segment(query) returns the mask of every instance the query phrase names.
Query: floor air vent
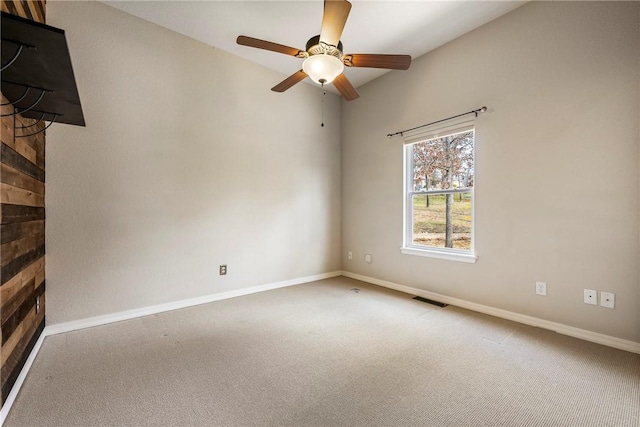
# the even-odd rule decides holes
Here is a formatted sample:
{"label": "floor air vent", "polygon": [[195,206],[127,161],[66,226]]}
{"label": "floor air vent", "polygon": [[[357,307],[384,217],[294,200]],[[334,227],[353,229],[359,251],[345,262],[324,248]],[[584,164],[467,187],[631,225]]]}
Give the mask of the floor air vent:
{"label": "floor air vent", "polygon": [[416,300],[434,305],[435,305],[439,307],[446,307],[449,305],[447,304],[432,300],[417,296],[412,299]]}

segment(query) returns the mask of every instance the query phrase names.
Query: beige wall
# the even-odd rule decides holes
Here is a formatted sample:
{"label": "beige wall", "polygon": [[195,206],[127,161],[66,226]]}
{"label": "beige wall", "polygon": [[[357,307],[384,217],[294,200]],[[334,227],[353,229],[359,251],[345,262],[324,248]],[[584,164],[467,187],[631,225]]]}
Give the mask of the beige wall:
{"label": "beige wall", "polygon": [[[328,93],[325,129],[319,129],[320,90],[302,83],[283,95],[267,90],[283,76],[96,2],[49,2],[48,23],[66,30],[88,126],[83,129],[58,124],[48,131],[47,174],[47,318],[51,324],[337,270],[345,270],[626,339],[640,341],[640,149],[640,5],[636,3],[531,3],[417,60],[408,72],[393,72],[359,89],[361,98],[349,104]],[[385,134],[484,105],[491,109],[477,121],[476,265],[399,254],[402,241],[402,148],[399,140],[388,140]],[[582,304],[583,288],[616,293],[615,310]],[[534,295],[534,281],[548,282],[548,297]],[[218,264],[229,264],[229,276],[217,276]],[[373,264],[364,264],[363,254],[373,253]],[[348,250],[354,251],[354,260],[345,259]]]}
{"label": "beige wall", "polygon": [[[343,270],[626,339],[640,342],[639,158],[640,70],[640,2],[532,2],[414,61],[409,71],[392,73],[360,88],[361,99],[343,105]],[[491,109],[477,120],[475,248],[480,259],[473,265],[401,254],[402,234],[402,140],[388,140],[385,134],[484,106]],[[583,288],[616,293],[615,310],[583,304]],[[535,281],[547,281],[548,297],[535,296]],[[364,264],[364,253],[373,254],[373,264]],[[354,260],[347,260],[346,251],[354,252]]]}
{"label": "beige wall", "polygon": [[[96,2],[48,2],[48,24],[65,29],[87,124],[86,129],[56,124],[48,132],[47,171],[47,324],[52,324],[188,298],[340,270],[340,181],[340,98],[327,93],[324,128],[320,128],[322,91],[304,83],[281,95],[268,89],[286,77]],[[218,276],[218,265],[228,263],[228,276]]]}

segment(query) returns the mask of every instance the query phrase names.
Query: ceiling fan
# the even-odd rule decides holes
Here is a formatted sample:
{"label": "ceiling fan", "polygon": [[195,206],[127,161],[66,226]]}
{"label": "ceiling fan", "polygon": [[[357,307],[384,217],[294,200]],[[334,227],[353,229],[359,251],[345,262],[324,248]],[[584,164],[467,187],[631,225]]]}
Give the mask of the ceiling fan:
{"label": "ceiling fan", "polygon": [[272,51],[304,59],[301,69],[272,88],[272,91],[281,92],[285,91],[308,76],[315,82],[321,85],[332,83],[344,98],[348,101],[358,98],[359,94],[343,73],[344,66],[404,70],[408,69],[411,63],[411,56],[407,55],[379,54],[343,54],[343,46],[340,39],[351,8],[351,3],[345,0],[324,0],[324,12],[320,34],[310,38],[306,45],[306,50],[302,50],[287,46],[242,35],[237,38],[237,44]]}

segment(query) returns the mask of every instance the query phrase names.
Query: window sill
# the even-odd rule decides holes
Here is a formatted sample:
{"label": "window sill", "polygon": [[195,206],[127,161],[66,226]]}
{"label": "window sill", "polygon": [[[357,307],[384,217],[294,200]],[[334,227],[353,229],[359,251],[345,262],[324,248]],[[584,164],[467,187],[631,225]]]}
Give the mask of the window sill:
{"label": "window sill", "polygon": [[477,259],[476,255],[469,253],[459,253],[446,251],[442,250],[432,249],[421,249],[406,247],[401,247],[401,253],[411,255],[435,258],[459,262],[471,263],[475,263]]}

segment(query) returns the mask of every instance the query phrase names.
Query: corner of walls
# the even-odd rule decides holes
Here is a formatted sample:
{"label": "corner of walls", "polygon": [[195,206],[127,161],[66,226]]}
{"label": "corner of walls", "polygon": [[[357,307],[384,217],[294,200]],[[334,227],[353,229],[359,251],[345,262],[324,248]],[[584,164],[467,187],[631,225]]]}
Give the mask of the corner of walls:
{"label": "corner of walls", "polygon": [[[47,260],[48,326],[204,296],[340,270],[340,98],[328,92],[324,100],[325,125],[322,129],[322,90],[302,83],[281,94],[268,90],[285,76],[99,2],[51,2],[47,5],[49,24],[65,28],[87,124],[86,128],[52,127],[47,155]],[[227,264],[227,275],[218,275],[219,265]]]}
{"label": "corner of walls", "polygon": [[[638,177],[640,86],[638,67],[640,60],[639,4],[626,2],[531,2],[413,61],[410,70],[390,73],[359,88],[362,103],[346,105],[343,114],[343,253],[353,250],[353,260],[343,259],[343,270],[463,300],[635,342],[640,341],[640,211],[640,181]],[[466,264],[401,254],[403,232],[402,143],[387,140],[386,133],[451,116],[486,104],[491,110],[476,119],[475,245],[478,263]],[[616,309],[583,304],[582,295],[584,288],[612,292],[616,295]],[[535,295],[535,281],[547,281],[548,296]],[[364,263],[363,254],[373,254],[373,264]]]}
{"label": "corner of walls", "polygon": [[342,275],[342,270],[330,272],[273,283],[269,283],[249,288],[203,296],[195,298],[120,312],[62,323],[46,327],[39,335],[37,340],[28,353],[24,364],[21,369],[13,387],[0,411],[0,427],[3,425],[25,379],[46,337],[48,336],[71,332],[122,321],[134,319],[146,316],[223,300],[305,283],[335,277]]}

